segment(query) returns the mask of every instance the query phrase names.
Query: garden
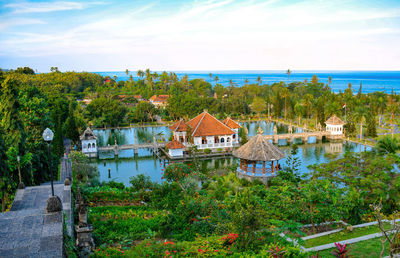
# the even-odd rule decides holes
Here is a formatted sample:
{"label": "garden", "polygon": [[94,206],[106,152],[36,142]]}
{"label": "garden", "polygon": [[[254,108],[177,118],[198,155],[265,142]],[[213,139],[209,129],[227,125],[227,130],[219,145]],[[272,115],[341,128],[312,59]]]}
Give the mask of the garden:
{"label": "garden", "polygon": [[[129,187],[117,182],[100,183],[91,178],[74,180],[74,188],[79,187],[88,207],[88,221],[94,229],[93,236],[96,246],[92,257],[184,257],[223,256],[244,257],[346,257],[350,255],[357,257],[379,257],[381,253],[387,255],[396,252],[399,226],[395,223],[391,223],[391,219],[397,218],[398,203],[400,191],[397,170],[400,160],[398,156],[391,154],[382,155],[372,152],[364,153],[346,153],[344,157],[330,163],[311,166],[309,175],[298,175],[296,167],[298,163],[291,161],[279,174],[266,185],[258,181],[250,182],[244,179],[240,179],[228,169],[225,173],[201,170],[196,161],[188,164],[171,162],[163,172],[163,183],[153,183],[147,176],[139,175],[131,178]],[[379,236],[348,245],[337,243],[373,234],[380,234],[383,229],[387,233],[388,239]],[[336,243],[325,250],[315,251],[311,248]],[[370,223],[360,227],[356,225],[379,220],[382,223]]]}

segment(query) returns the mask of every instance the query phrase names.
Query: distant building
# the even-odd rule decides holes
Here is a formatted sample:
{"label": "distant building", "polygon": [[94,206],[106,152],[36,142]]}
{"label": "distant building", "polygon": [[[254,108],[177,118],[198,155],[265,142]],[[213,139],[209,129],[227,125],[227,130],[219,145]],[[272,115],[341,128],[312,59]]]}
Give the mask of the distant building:
{"label": "distant building", "polygon": [[333,115],[325,122],[326,126],[326,131],[331,132],[331,135],[343,135],[343,127],[346,123],[341,120],[340,118],[335,115]]}
{"label": "distant building", "polygon": [[185,146],[181,143],[176,140],[170,141],[172,142],[167,143],[165,147],[168,149],[168,154],[172,157],[179,157],[183,156],[183,152],[185,148]]}
{"label": "distant building", "polygon": [[83,103],[87,105],[89,105],[92,101],[92,99],[88,98],[86,98],[82,100]]}
{"label": "distant building", "polygon": [[134,95],[134,98],[138,101],[143,101],[143,99],[141,95]]}
{"label": "distant building", "polygon": [[82,153],[89,157],[97,157],[98,152],[97,145],[97,137],[89,127],[88,127],[80,137],[81,142],[82,146]]}
{"label": "distant building", "polygon": [[168,98],[171,96],[169,95],[153,95],[149,100],[154,106],[159,107],[166,107]]}
{"label": "distant building", "polygon": [[[223,123],[205,111],[204,112],[187,122],[183,121],[182,119],[169,128],[173,131],[173,139],[181,143],[185,146],[195,145],[199,149],[206,149],[229,148],[239,145],[238,129],[241,126],[236,122],[229,118],[225,119]],[[186,135],[191,131],[191,136]]]}

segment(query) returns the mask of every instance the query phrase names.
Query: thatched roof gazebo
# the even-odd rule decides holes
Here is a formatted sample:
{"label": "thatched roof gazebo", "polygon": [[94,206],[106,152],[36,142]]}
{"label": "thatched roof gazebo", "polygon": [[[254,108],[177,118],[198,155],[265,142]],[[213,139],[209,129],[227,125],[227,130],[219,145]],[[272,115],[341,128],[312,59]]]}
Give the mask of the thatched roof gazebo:
{"label": "thatched roof gazebo", "polygon": [[[240,166],[238,170],[238,175],[249,177],[255,177],[268,178],[277,174],[275,172],[279,170],[279,160],[285,157],[285,153],[271,143],[262,134],[263,131],[259,130],[258,134],[250,139],[249,141],[238,149],[232,152],[234,156],[240,159]],[[270,162],[267,167],[266,166],[266,162]],[[273,163],[276,161],[276,164]]]}

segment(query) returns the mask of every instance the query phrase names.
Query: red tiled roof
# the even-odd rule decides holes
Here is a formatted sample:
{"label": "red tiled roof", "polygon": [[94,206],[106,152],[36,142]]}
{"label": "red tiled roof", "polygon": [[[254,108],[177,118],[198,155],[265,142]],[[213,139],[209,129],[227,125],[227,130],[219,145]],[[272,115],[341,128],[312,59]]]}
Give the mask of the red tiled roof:
{"label": "red tiled roof", "polygon": [[237,123],[237,122],[233,120],[229,117],[227,117],[224,121],[223,119],[223,123],[228,126],[228,127],[232,129],[237,129],[242,127]]}
{"label": "red tiled roof", "polygon": [[167,102],[167,99],[171,96],[167,95],[153,95],[149,100],[153,102]]}
{"label": "red tiled roof", "polygon": [[181,121],[178,121],[173,125],[169,128],[173,131],[179,132],[183,132],[186,131],[188,126],[187,125],[183,120],[179,120]]}
{"label": "red tiled roof", "polygon": [[176,140],[172,140],[174,141],[168,142],[165,146],[166,148],[171,149],[182,149],[186,147],[181,143]]}
{"label": "red tiled roof", "polygon": [[235,133],[234,131],[233,131],[227,126],[213,116],[208,113],[208,112],[204,111],[204,112],[194,118],[186,124],[192,128],[192,136],[196,137],[201,136],[227,135],[231,135]]}
{"label": "red tiled roof", "polygon": [[142,99],[142,96],[140,95],[134,95],[134,98],[137,99]]}

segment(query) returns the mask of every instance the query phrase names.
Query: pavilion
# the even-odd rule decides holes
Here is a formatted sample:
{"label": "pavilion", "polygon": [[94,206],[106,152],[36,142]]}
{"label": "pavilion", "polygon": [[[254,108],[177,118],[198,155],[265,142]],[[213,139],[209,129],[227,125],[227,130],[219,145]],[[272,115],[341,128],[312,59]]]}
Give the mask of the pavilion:
{"label": "pavilion", "polygon": [[258,134],[250,139],[248,142],[232,153],[236,157],[240,159],[240,165],[238,169],[238,176],[245,177],[249,179],[256,178],[260,178],[264,180],[276,175],[276,173],[279,169],[279,160],[285,157],[285,153],[271,143],[270,143],[268,139],[262,135],[261,129],[259,128]]}

